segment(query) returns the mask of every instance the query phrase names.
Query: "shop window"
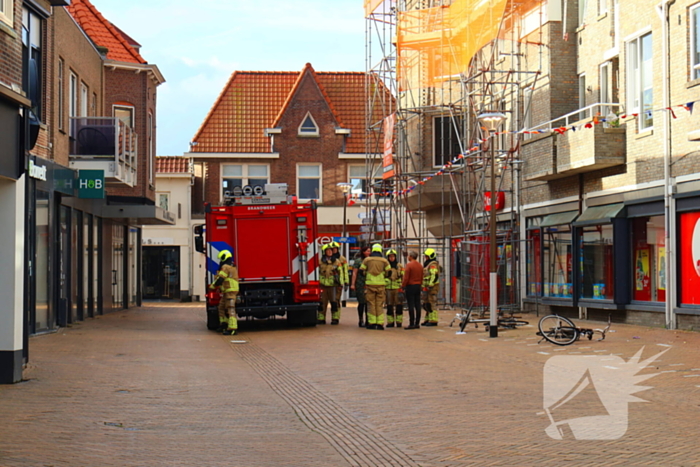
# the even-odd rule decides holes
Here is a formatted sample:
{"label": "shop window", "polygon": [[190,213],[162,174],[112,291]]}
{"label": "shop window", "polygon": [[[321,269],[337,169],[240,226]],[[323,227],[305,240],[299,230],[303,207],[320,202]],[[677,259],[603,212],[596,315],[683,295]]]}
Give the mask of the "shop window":
{"label": "shop window", "polygon": [[562,225],[543,229],[541,242],[543,258],[543,296],[548,297],[573,298],[572,269],[572,234],[570,225]]}
{"label": "shop window", "polygon": [[678,254],[680,266],[680,298],[681,304],[690,305],[700,305],[700,212],[694,212],[690,213],[685,213],[680,215],[680,235],[678,249]]}
{"label": "shop window", "polygon": [[633,286],[633,299],[640,301],[655,301],[660,302],[665,301],[666,283],[665,258],[665,235],[664,216],[647,217],[631,219],[632,234]]}
{"label": "shop window", "polygon": [[528,230],[527,235],[527,254],[526,258],[527,292],[527,296],[541,296],[542,292],[542,274],[541,267],[542,263],[541,258],[542,251],[541,242],[541,232],[538,228],[534,230]]}
{"label": "shop window", "polygon": [[581,227],[580,270],[581,276],[580,299],[612,299],[614,290],[613,243],[613,226],[608,224]]}

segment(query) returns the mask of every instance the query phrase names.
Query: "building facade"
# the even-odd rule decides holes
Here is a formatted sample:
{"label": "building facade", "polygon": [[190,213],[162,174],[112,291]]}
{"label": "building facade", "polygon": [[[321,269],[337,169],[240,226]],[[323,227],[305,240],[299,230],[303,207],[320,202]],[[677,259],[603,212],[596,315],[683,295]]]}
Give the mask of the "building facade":
{"label": "building facade", "polygon": [[[191,142],[191,151],[185,155],[193,158],[195,169],[195,185],[193,193],[193,214],[202,218],[204,202],[222,204],[226,193],[232,193],[236,187],[263,185],[267,183],[287,183],[290,196],[295,194],[301,202],[315,201],[319,207],[320,234],[327,239],[341,235],[344,226],[348,235],[357,236],[362,232],[360,215],[365,209],[372,183],[366,180],[381,180],[381,165],[374,160],[373,178],[366,178],[367,158],[365,131],[365,97],[366,74],[356,72],[317,72],[308,64],[299,72],[234,72]],[[347,207],[339,183],[352,184]]]}
{"label": "building facade", "polygon": [[[154,174],[156,87],[164,81],[156,66],[147,63],[138,53],[138,44],[104,18],[89,0],[51,2],[26,0],[14,3],[14,24],[18,32],[22,74],[20,87],[29,100],[31,112],[25,112],[26,130],[20,133],[20,139],[27,138],[17,163],[26,175],[20,179],[22,197],[14,203],[4,203],[4,209],[16,209],[23,226],[12,229],[21,255],[15,288],[22,298],[21,307],[13,309],[23,317],[14,331],[21,341],[22,364],[28,360],[28,336],[46,332],[110,311],[141,304],[141,224],[175,223],[172,215],[155,206]],[[4,382],[18,382],[17,368],[0,363],[0,372],[13,372]]]}

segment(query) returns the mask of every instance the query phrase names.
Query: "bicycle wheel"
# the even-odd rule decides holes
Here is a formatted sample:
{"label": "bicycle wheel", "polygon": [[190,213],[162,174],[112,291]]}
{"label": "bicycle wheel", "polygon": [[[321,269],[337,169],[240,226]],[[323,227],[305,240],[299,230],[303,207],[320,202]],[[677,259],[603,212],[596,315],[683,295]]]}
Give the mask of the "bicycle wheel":
{"label": "bicycle wheel", "polygon": [[556,345],[564,346],[569,345],[577,340],[578,336],[578,330],[574,324],[568,319],[564,317],[556,315],[549,315],[544,317],[539,321],[538,326],[541,335],[548,341]]}
{"label": "bicycle wheel", "polygon": [[464,331],[469,321],[471,314],[471,310],[468,310],[462,317],[460,324],[460,332],[466,332]]}

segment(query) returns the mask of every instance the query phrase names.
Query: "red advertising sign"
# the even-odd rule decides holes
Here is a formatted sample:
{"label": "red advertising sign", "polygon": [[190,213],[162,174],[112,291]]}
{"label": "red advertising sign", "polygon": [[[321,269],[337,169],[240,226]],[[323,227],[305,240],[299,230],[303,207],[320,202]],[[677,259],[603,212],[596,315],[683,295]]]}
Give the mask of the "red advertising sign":
{"label": "red advertising sign", "polygon": [[[681,281],[680,286],[681,304],[700,304],[700,212],[680,214],[680,236],[678,248],[678,255],[680,266],[680,275]],[[665,272],[664,270],[663,279],[663,285],[665,290]],[[659,263],[659,267],[666,266]],[[665,256],[665,248],[663,254]]]}
{"label": "red advertising sign", "polygon": [[[496,192],[495,203],[495,210],[500,210],[504,208],[505,204],[505,192]],[[491,211],[491,192],[484,192],[484,207],[485,211]]]}
{"label": "red advertising sign", "polygon": [[382,179],[392,178],[395,174],[393,152],[393,141],[395,121],[395,112],[384,119],[383,127],[384,135],[383,169]]}

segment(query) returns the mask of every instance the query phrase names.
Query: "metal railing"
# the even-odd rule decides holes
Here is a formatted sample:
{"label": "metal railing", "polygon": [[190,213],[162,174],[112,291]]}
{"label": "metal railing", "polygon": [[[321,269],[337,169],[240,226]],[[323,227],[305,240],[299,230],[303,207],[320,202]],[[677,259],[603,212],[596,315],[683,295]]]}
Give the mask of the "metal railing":
{"label": "metal railing", "polygon": [[624,105],[619,103],[595,103],[544,123],[542,123],[523,131],[530,131],[545,130],[550,131],[554,129],[563,127],[568,128],[576,122],[596,117],[607,120],[603,123],[609,127],[619,124],[619,117],[624,111]]}
{"label": "metal railing", "polygon": [[136,179],[138,148],[138,138],[135,132],[119,118],[111,117],[70,117],[70,162],[78,164],[100,162],[115,162],[114,174],[105,174],[106,178],[113,178],[132,186],[136,183]]}

